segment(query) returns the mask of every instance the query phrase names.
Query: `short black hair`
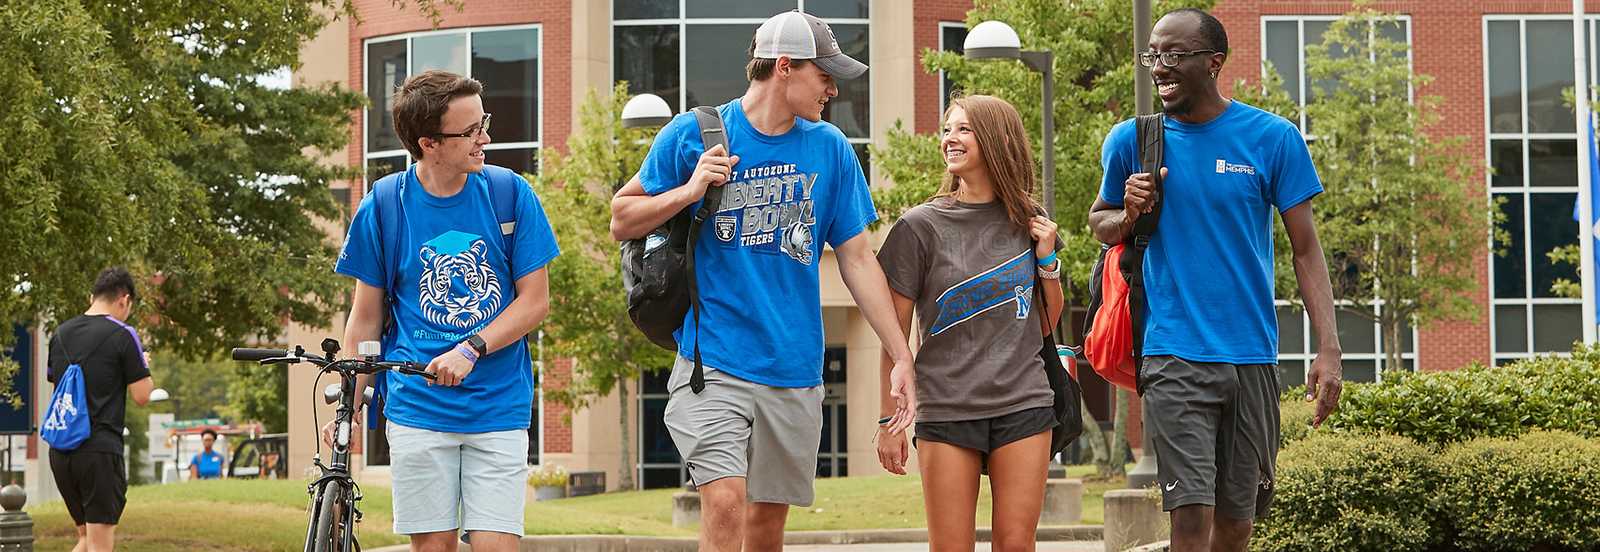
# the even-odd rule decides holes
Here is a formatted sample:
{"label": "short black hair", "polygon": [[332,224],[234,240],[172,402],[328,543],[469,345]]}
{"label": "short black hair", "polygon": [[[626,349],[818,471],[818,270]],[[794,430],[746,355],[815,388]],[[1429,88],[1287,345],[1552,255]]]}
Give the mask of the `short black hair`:
{"label": "short black hair", "polygon": [[214,439],[218,437],[217,433],[214,429],[206,428],[201,433],[202,438],[208,434],[214,438]]}
{"label": "short black hair", "polygon": [[1208,48],[1225,54],[1229,53],[1228,39],[1225,30],[1220,21],[1210,14],[1200,9],[1189,7],[1173,9],[1168,15],[1183,13],[1195,14],[1199,19],[1198,32]]}
{"label": "short black hair", "polygon": [[97,276],[92,291],[92,298],[111,300],[120,299],[122,295],[129,295],[133,301],[137,302],[137,292],[131,275],[123,266],[114,266],[103,270]]}

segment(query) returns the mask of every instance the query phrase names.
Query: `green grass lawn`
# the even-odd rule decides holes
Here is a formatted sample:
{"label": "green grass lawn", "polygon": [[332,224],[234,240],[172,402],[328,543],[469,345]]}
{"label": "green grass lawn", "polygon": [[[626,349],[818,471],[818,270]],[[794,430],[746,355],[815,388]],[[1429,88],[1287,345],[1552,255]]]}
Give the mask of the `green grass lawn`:
{"label": "green grass lawn", "polygon": [[[133,487],[129,491],[128,504],[118,530],[118,550],[136,552],[222,550],[242,552],[299,550],[303,545],[308,499],[303,481],[227,480]],[[818,479],[815,505],[809,508],[793,508],[788,520],[788,530],[839,530],[924,527],[925,519],[919,476],[881,476],[873,477]],[[698,527],[676,528],[671,525],[671,497],[675,488],[595,495],[527,504],[525,530],[530,534],[621,534],[667,536],[696,536]],[[406,542],[393,534],[389,488],[365,486],[360,507],[365,517],[357,532],[365,549]],[[76,539],[75,530],[61,502],[27,506],[26,511],[35,519],[36,550],[70,550]],[[1102,524],[1102,496],[1104,491],[1125,486],[1122,480],[1085,484],[1083,524]],[[984,480],[979,500],[977,525],[990,525],[990,493]],[[1092,466],[1068,466],[1068,478],[1092,473]]]}

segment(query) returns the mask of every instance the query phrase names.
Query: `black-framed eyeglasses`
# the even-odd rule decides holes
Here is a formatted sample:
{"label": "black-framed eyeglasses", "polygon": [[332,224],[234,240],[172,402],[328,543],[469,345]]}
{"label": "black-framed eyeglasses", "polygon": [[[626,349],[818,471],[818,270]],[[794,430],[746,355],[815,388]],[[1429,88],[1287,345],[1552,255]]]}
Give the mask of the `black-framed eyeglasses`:
{"label": "black-framed eyeglasses", "polygon": [[1221,53],[1215,50],[1206,49],[1186,52],[1175,51],[1173,52],[1141,52],[1136,55],[1141,65],[1145,67],[1154,67],[1156,62],[1156,58],[1160,58],[1161,64],[1166,67],[1175,67],[1186,57],[1196,55]]}
{"label": "black-framed eyeglasses", "polygon": [[462,133],[441,133],[433,135],[439,138],[457,137],[466,138],[474,138],[484,133],[488,132],[491,121],[491,114],[485,113],[480,122],[476,127]]}

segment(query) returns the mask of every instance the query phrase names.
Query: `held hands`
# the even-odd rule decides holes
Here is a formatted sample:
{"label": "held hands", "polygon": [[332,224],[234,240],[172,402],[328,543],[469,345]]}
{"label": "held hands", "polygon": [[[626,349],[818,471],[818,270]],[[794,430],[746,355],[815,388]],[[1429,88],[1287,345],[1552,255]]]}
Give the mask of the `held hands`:
{"label": "held hands", "polygon": [[[1129,176],[1125,182],[1124,199],[1124,208],[1128,223],[1136,220],[1140,214],[1151,212],[1154,205],[1155,197],[1154,179],[1150,173],[1136,173]],[[1166,178],[1169,170],[1164,167],[1160,169],[1162,179]]]}
{"label": "held hands", "polygon": [[474,362],[468,359],[459,352],[453,349],[434,358],[428,365],[425,371],[436,375],[436,379],[430,382],[429,385],[455,386],[460,384],[472,371],[474,367]]}
{"label": "held hands", "polygon": [[1316,402],[1315,411],[1312,423],[1313,428],[1319,427],[1322,422],[1328,418],[1337,407],[1342,390],[1342,368],[1339,354],[1328,355],[1319,353],[1309,369],[1307,377],[1307,394],[1305,398],[1307,402]]}
{"label": "held hands", "polygon": [[887,471],[899,475],[906,475],[905,463],[907,462],[909,454],[908,437],[903,433],[892,433],[885,427],[878,427],[877,432],[877,452],[880,462]]}
{"label": "held hands", "polygon": [[916,394],[912,361],[907,359],[897,363],[891,371],[890,376],[890,394],[896,403],[896,409],[892,419],[886,427],[885,433],[896,435],[902,434],[910,425],[915,417]]}
{"label": "held hands", "polygon": [[729,155],[721,144],[714,146],[701,155],[689,181],[701,196],[712,185],[720,186],[726,183],[731,177],[734,166],[739,162],[739,157],[735,155]]}
{"label": "held hands", "polygon": [[1030,235],[1037,243],[1035,254],[1036,259],[1045,259],[1055,252],[1058,226],[1054,221],[1043,215],[1036,215],[1031,219],[1029,231]]}

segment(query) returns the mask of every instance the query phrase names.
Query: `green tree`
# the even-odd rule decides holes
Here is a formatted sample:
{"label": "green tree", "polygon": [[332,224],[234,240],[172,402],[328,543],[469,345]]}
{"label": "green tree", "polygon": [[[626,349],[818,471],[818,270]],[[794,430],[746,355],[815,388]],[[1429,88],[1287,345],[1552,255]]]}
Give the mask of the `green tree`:
{"label": "green tree", "polygon": [[240,423],[254,421],[263,423],[265,432],[287,431],[288,381],[288,367],[284,365],[263,365],[253,362],[234,362],[227,380],[225,404],[219,408],[218,413]]}
{"label": "green tree", "polygon": [[[1087,277],[1100,248],[1088,227],[1087,215],[1101,185],[1101,147],[1112,126],[1137,114],[1134,101],[1133,13],[1128,2],[1115,0],[977,0],[965,19],[969,28],[983,21],[1000,20],[1017,30],[1024,50],[1048,50],[1054,52],[1055,216],[1067,247],[1060,253],[1067,298],[1087,299]],[[935,193],[945,169],[936,134],[916,134],[899,121],[884,132],[885,147],[870,146],[873,162],[895,185],[874,190],[874,201],[887,224]],[[1016,61],[969,61],[954,53],[923,49],[922,66],[931,75],[943,70],[968,93],[993,95],[1005,99],[1018,109],[1030,134],[1036,157],[1042,160],[1041,128],[1041,77]],[[1106,442],[1088,409],[1084,407],[1086,431],[1102,476],[1121,475],[1129,393],[1119,393],[1111,441]],[[1180,7],[1211,8],[1215,0],[1157,0],[1151,9],[1155,17]],[[1076,335],[1062,341],[1077,341]]]}
{"label": "green tree", "polygon": [[[1382,37],[1381,28],[1396,25],[1396,17],[1373,10],[1368,1],[1358,1],[1353,9],[1331,25],[1320,44],[1307,46],[1306,73],[1309,82],[1326,84],[1312,87],[1312,99],[1306,106],[1311,153],[1326,191],[1315,200],[1319,236],[1328,256],[1334,296],[1341,310],[1380,324],[1389,369],[1400,369],[1402,332],[1413,325],[1471,318],[1479,309],[1467,293],[1479,287],[1471,260],[1482,251],[1484,235],[1492,235],[1502,243],[1508,238],[1495,224],[1503,217],[1494,203],[1461,184],[1474,179],[1482,163],[1466,151],[1464,137],[1433,138],[1427,131],[1440,121],[1439,97],[1414,94],[1433,78],[1411,72],[1407,44]],[[1298,297],[1292,280],[1280,279],[1279,288],[1285,297]],[[1280,266],[1285,266],[1288,250],[1280,248]]]}
{"label": "green tree", "polygon": [[541,327],[544,333],[543,361],[559,358],[573,359],[573,378],[558,389],[546,378],[545,397],[577,409],[617,390],[621,407],[619,418],[621,441],[620,489],[633,489],[633,458],[630,450],[629,399],[625,382],[636,380],[647,370],[652,372],[671,365],[673,353],[656,346],[635,329],[627,313],[626,297],[621,287],[620,252],[609,231],[611,193],[640,167],[656,130],[622,128],[620,113],[629,97],[625,82],[619,82],[607,97],[591,89],[579,109],[579,130],[568,137],[570,155],[564,156],[552,150],[544,150],[541,164],[544,169],[533,181],[555,233],[560,236],[563,254],[548,266],[552,314]]}

